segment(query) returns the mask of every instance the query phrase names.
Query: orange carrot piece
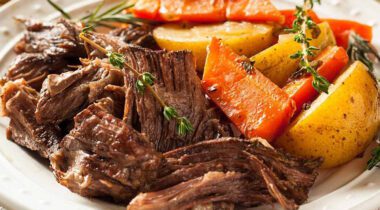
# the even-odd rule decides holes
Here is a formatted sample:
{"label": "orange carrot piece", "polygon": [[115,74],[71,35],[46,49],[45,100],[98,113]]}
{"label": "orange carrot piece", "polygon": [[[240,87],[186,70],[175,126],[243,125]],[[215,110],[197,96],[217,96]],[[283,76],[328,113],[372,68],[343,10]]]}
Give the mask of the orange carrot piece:
{"label": "orange carrot piece", "polygon": [[[285,21],[283,25],[284,27],[288,28],[292,28],[293,23],[296,17],[295,16],[295,12],[297,11],[290,9],[292,10],[280,10],[281,14],[285,17]],[[318,16],[313,10],[309,10],[308,13],[308,14],[316,24],[322,23]]]}
{"label": "orange carrot piece", "polygon": [[[347,64],[349,59],[347,54],[344,48],[335,46],[331,47],[331,46],[322,51],[322,53],[318,56],[317,56],[316,60],[322,61],[322,64],[318,67],[317,72],[322,76],[326,78],[329,82],[333,82],[339,75],[342,70]],[[304,104],[312,101],[318,96],[318,92],[313,88],[312,83],[313,79],[312,76],[307,76],[292,81],[283,88],[288,94],[296,103],[297,109],[298,114],[302,109]]]}
{"label": "orange carrot piece", "polygon": [[280,12],[280,11],[276,9],[270,0],[228,0],[226,15],[228,20],[239,21],[265,22],[271,22],[284,23],[284,16]]}
{"label": "orange carrot piece", "polygon": [[160,0],[138,0],[133,8],[133,12],[135,16],[140,18],[152,20],[157,20],[160,6]]}
{"label": "orange carrot piece", "polygon": [[184,8],[182,9],[181,20],[187,21],[198,22],[218,22],[225,21],[226,19],[226,5],[225,0],[201,0],[203,1],[197,0],[183,0],[184,2]]}
{"label": "orange carrot piece", "polygon": [[227,19],[230,20],[241,21],[245,16],[245,11],[244,11],[249,1],[250,0],[227,0],[227,4],[226,13]]}
{"label": "orange carrot piece", "polygon": [[285,21],[284,17],[278,9],[272,4],[270,0],[249,0],[247,5],[244,11],[245,11],[244,21],[263,22],[275,22],[281,24]]}
{"label": "orange carrot piece", "polygon": [[348,20],[330,19],[323,19],[323,21],[327,21],[329,23],[332,30],[335,36],[337,43],[338,46],[341,46],[347,49],[349,40],[349,35],[351,31],[354,31],[364,39],[370,42],[372,41],[372,27],[368,25],[363,24],[353,21]]}
{"label": "orange carrot piece", "polygon": [[179,0],[161,0],[161,2],[159,12],[160,19],[164,20],[165,21],[177,21],[181,20],[181,15],[183,11],[184,6],[184,2],[183,0],[177,1]]}
{"label": "orange carrot piece", "polygon": [[285,17],[273,5],[270,0],[137,0],[134,11],[135,16],[139,18],[162,21],[179,21],[204,22],[219,22],[227,20],[260,22],[270,22],[283,23]]}
{"label": "orange carrot piece", "polygon": [[271,141],[281,133],[290,120],[295,110],[295,103],[286,93],[258,71],[250,67],[247,58],[239,56],[229,48],[221,44],[220,40],[213,38],[208,48],[208,53],[205,66],[202,83],[202,87],[207,94],[221,109],[227,116],[247,138],[257,137],[258,136]]}

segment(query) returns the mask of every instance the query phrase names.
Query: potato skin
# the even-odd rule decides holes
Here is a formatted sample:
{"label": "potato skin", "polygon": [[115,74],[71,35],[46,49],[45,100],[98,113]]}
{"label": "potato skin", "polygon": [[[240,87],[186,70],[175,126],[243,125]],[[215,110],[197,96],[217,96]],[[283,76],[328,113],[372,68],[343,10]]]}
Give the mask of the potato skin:
{"label": "potato skin", "polygon": [[273,35],[273,26],[265,24],[256,24],[245,22],[227,22],[219,24],[196,25],[176,24],[165,24],[154,29],[153,34],[156,41],[161,48],[169,50],[191,50],[195,56],[198,70],[203,71],[207,52],[206,49],[210,42],[212,37],[221,38],[224,44],[232,48],[236,53],[250,57],[270,46],[274,43],[275,39]]}
{"label": "potato skin", "polygon": [[[252,57],[251,60],[255,62],[255,67],[275,83],[281,87],[285,85],[289,77],[298,69],[299,65],[299,60],[290,58],[290,56],[300,50],[301,50],[301,45],[293,40],[293,36],[289,36],[289,37],[272,46],[261,52]],[[330,27],[326,21],[318,25],[321,31],[320,35],[315,39],[310,42],[312,46],[319,47],[317,48],[323,49],[329,46],[334,46],[336,42],[334,36]]]}
{"label": "potato skin", "polygon": [[350,66],[335,82],[334,87],[330,87],[330,91],[329,95],[322,95],[312,103],[310,109],[302,112],[288,128],[281,137],[277,139],[275,145],[283,148],[291,153],[305,157],[324,157],[323,168],[331,168],[345,163],[351,160],[364,151],[376,135],[379,130],[379,93],[376,82],[361,62],[357,61]]}

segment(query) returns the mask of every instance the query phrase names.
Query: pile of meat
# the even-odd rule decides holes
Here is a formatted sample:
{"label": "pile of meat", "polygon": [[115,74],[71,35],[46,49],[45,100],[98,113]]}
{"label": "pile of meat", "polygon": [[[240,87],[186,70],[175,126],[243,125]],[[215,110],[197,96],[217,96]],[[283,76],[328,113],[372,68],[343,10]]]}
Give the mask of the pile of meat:
{"label": "pile of meat", "polygon": [[89,38],[108,49],[122,53],[129,64],[139,72],[149,72],[157,78],[154,88],[167,103],[176,108],[180,115],[188,117],[195,131],[180,137],[176,132],[176,123],[164,119],[161,105],[147,92],[143,94],[137,92],[135,86],[136,80],[130,72],[113,67],[101,53],[91,48],[87,56],[84,45],[78,37],[81,27],[62,19],[50,24],[33,21],[23,21],[27,29],[25,36],[15,47],[17,58],[5,76],[1,92],[2,115],[11,118],[7,134],[10,140],[33,151],[50,160],[51,167],[58,182],[74,192],[84,196],[104,198],[128,205],[127,209],[232,209],[240,207],[250,207],[277,202],[285,209],[297,209],[299,205],[306,201],[308,192],[315,180],[321,160],[304,160],[274,149],[261,139],[242,140],[228,121],[207,99],[201,89],[200,80],[196,73],[194,59],[190,51],[169,52],[157,49],[148,27],[130,27],[113,31],[109,34],[91,33]]}

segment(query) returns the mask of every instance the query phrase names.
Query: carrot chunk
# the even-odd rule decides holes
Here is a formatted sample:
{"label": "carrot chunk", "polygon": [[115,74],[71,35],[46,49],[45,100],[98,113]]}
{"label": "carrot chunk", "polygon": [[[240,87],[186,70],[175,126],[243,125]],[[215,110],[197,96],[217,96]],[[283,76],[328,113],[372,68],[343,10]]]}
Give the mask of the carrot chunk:
{"label": "carrot chunk", "polygon": [[202,0],[204,1],[196,0],[184,0],[184,6],[182,10],[181,19],[182,20],[186,21],[199,22],[221,22],[226,20],[226,5],[225,0]]}
{"label": "carrot chunk", "polygon": [[274,22],[282,24],[284,21],[284,17],[278,9],[272,4],[270,0],[228,0],[227,9],[227,20],[240,21],[265,22]]}
{"label": "carrot chunk", "polygon": [[[315,59],[323,63],[318,67],[317,71],[320,75],[326,78],[329,82],[333,82],[339,75],[342,70],[347,64],[349,59],[347,54],[344,48],[335,46],[331,47],[331,46],[322,51],[320,55]],[[295,102],[297,107],[297,113],[301,111],[304,104],[312,101],[318,96],[318,92],[313,88],[312,83],[313,79],[310,75],[294,80],[289,83],[283,88],[288,94]]]}
{"label": "carrot chunk", "polygon": [[184,2],[183,0],[179,1],[175,0],[161,0],[160,8],[159,11],[159,15],[162,20],[167,21],[179,21],[181,17],[181,15],[183,11],[184,6]]}
{"label": "carrot chunk", "polygon": [[157,20],[160,6],[160,0],[141,0],[137,1],[134,7],[133,12],[135,16],[140,18],[152,20]]}
{"label": "carrot chunk", "polygon": [[351,31],[353,31],[359,35],[364,39],[370,42],[372,41],[372,27],[368,25],[363,24],[353,21],[348,20],[330,19],[323,19],[323,21],[327,21],[329,23],[332,30],[336,38],[337,45],[343,47],[347,50],[349,39],[349,35]]}
{"label": "carrot chunk", "polygon": [[225,46],[217,39],[213,38],[208,48],[208,53],[202,82],[202,86],[207,95],[211,98],[246,137],[250,138],[258,136],[271,141],[280,134],[283,129],[289,122],[295,111],[295,103],[286,93],[258,71],[253,68],[246,58],[238,55],[229,48]]}

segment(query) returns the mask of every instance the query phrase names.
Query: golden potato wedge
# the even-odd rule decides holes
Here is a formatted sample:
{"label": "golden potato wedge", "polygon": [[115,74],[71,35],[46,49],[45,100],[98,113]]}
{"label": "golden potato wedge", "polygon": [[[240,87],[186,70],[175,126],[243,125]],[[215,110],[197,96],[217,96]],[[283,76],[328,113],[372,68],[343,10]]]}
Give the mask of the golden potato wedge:
{"label": "golden potato wedge", "polygon": [[323,168],[338,166],[351,160],[364,151],[365,149],[373,139],[379,130],[379,94],[376,82],[367,70],[366,66],[362,63],[358,61],[350,66],[336,81],[329,89],[329,94],[323,94],[312,103],[310,109],[304,111],[295,119],[284,133],[276,140],[275,145],[283,148],[289,152],[298,155],[306,157],[324,157]]}
{"label": "golden potato wedge", "polygon": [[[289,56],[295,53],[301,49],[301,45],[294,41],[294,35],[292,36],[284,35],[286,36],[280,38],[278,43],[257,54],[250,59],[255,62],[255,67],[275,83],[281,87],[285,85],[289,77],[298,69],[299,61],[300,60],[292,59]],[[312,46],[322,49],[330,45],[336,45],[335,38],[329,25],[326,21],[318,25],[321,31],[320,35],[315,39],[310,42]]]}
{"label": "golden potato wedge", "polygon": [[245,22],[224,22],[226,23],[201,25],[171,24],[165,24],[154,29],[153,34],[156,41],[161,48],[169,50],[191,50],[196,58],[197,64],[197,69],[203,71],[206,55],[206,49],[210,42],[212,37],[216,37],[222,39],[223,43],[231,47],[236,53],[250,57],[255,54],[270,46],[274,43],[275,39],[273,35],[273,26],[264,24],[256,24]]}

